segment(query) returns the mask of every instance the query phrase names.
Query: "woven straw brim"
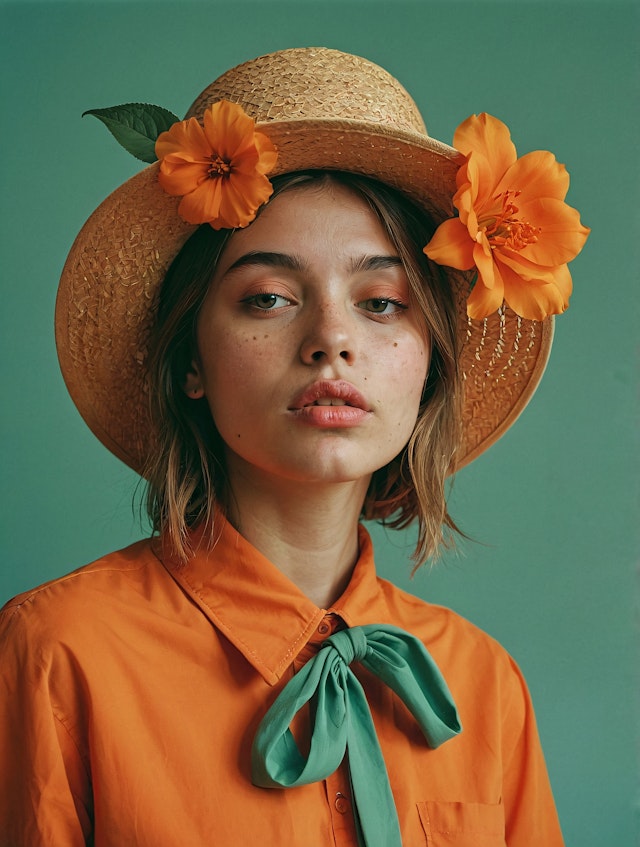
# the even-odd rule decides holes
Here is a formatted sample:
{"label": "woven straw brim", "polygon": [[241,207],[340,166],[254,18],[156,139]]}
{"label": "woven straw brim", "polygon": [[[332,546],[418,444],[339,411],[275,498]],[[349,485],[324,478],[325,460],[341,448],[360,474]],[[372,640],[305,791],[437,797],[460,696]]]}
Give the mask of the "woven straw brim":
{"label": "woven straw brim", "polygon": [[[76,239],[63,270],[56,307],[56,337],[61,367],[69,391],[86,423],[107,448],[135,470],[142,471],[155,436],[148,413],[147,346],[160,284],[171,262],[194,229],[177,216],[178,198],[167,196],[157,184],[158,164],[146,168],[111,194],[91,216]],[[227,72],[202,93],[187,114],[200,117],[205,107],[223,97],[241,104],[278,148],[278,163],[271,175],[311,169],[335,169],[367,175],[397,188],[427,210],[437,223],[453,214],[452,200],[460,154],[427,135],[420,114],[408,94],[387,72],[363,59],[323,48],[295,49],[265,56]],[[479,455],[514,422],[534,392],[545,367],[552,340],[552,318],[542,323],[522,320],[507,308],[481,322],[467,319],[468,274],[448,272],[457,301],[463,347],[461,365],[464,377],[464,440],[458,462],[459,468]]]}

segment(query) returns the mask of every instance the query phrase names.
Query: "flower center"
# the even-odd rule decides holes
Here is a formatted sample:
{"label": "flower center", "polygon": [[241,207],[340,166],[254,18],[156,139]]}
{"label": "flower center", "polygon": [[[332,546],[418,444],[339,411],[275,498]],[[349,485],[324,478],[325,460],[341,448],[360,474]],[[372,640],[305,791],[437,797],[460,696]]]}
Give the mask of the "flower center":
{"label": "flower center", "polygon": [[499,208],[494,208],[493,213],[479,221],[479,225],[489,241],[492,248],[505,246],[515,251],[519,251],[528,245],[536,242],[542,229],[517,218],[518,208],[514,202],[521,192],[508,190],[494,198]]}
{"label": "flower center", "polygon": [[208,169],[208,178],[213,179],[220,177],[228,177],[231,173],[231,164],[220,157],[216,155],[211,157],[211,163]]}

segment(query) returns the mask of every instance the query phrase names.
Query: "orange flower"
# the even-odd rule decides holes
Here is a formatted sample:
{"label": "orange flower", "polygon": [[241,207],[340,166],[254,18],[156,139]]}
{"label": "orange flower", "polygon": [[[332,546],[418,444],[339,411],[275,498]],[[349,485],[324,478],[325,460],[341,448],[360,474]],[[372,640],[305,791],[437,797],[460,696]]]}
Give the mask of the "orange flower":
{"label": "orange flower", "polygon": [[223,100],[214,104],[205,111],[203,127],[195,118],[176,123],[158,137],[155,148],[160,163],[159,180],[161,186],[169,194],[183,197],[177,211],[186,222],[193,224],[209,223],[214,229],[244,227],[254,219],[258,209],[271,196],[273,188],[265,174],[271,171],[277,160],[276,149],[266,135],[255,130],[255,123],[240,106]]}
{"label": "orange flower", "polygon": [[537,320],[563,312],[568,306],[572,283],[567,265],[582,249],[590,230],[580,224],[579,213],[564,202],[570,179],[565,168],[547,151],[532,152],[518,159],[507,127],[494,117],[484,114],[471,116],[459,126],[454,135],[454,146],[467,157],[457,174],[457,191],[452,200],[460,215],[442,222],[424,250],[427,256],[438,263],[462,270],[476,269],[476,281],[467,304],[468,316],[481,319],[495,312],[505,302],[521,317]]}

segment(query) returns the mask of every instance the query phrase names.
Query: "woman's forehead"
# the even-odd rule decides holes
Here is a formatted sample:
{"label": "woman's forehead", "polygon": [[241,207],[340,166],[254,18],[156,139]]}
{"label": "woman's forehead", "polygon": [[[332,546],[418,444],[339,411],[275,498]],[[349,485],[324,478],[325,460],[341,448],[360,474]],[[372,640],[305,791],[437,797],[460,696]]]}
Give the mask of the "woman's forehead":
{"label": "woman's forehead", "polygon": [[337,253],[350,257],[354,255],[398,255],[396,250],[379,219],[367,201],[354,190],[339,183],[322,181],[295,185],[281,192],[269,202],[257,219],[245,229],[235,231],[229,240],[220,261],[220,266],[226,269],[237,262],[240,257],[250,252],[292,254],[299,257],[321,255],[335,257]]}

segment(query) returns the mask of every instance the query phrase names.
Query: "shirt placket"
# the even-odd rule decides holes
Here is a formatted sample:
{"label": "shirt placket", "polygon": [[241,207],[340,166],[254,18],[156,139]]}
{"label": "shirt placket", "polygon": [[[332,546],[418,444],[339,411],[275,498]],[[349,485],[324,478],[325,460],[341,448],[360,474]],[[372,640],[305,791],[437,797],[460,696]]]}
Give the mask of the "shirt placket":
{"label": "shirt placket", "polygon": [[[325,794],[333,836],[333,844],[337,847],[358,847],[357,835],[352,802],[348,765],[345,757],[339,768],[324,781]],[[323,642],[335,632],[344,628],[344,624],[338,616],[328,613],[320,622],[314,635],[294,663],[294,668],[296,672],[319,650]]]}

